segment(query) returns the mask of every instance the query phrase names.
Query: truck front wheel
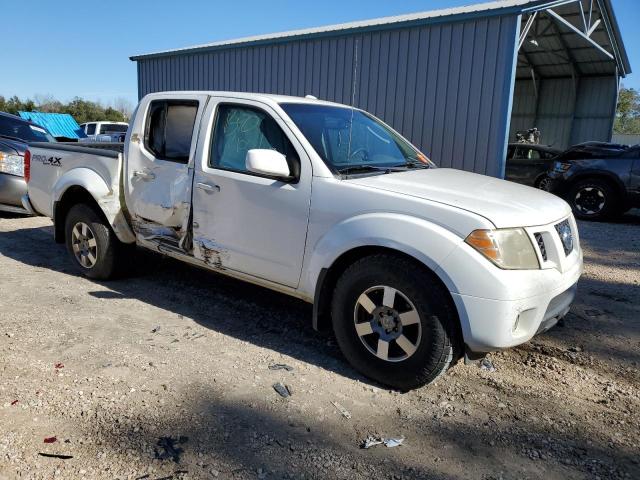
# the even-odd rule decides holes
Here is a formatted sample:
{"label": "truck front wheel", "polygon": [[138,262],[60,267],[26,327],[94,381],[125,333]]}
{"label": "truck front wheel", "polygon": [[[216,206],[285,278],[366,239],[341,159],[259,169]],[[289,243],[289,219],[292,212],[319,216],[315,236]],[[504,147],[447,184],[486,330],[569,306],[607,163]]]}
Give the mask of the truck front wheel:
{"label": "truck front wheel", "polygon": [[444,373],[454,359],[458,337],[457,317],[448,292],[433,275],[414,262],[401,256],[381,254],[361,259],[349,267],[337,282],[332,303],[332,317],[335,336],[344,355],[355,368],[368,377],[386,385],[405,391],[430,383]]}
{"label": "truck front wheel", "polygon": [[91,207],[85,204],[79,204],[72,207],[67,214],[65,222],[65,239],[67,249],[74,263],[83,275],[93,279],[106,280],[113,278],[118,271],[118,255],[123,247],[111,229],[106,220]]}

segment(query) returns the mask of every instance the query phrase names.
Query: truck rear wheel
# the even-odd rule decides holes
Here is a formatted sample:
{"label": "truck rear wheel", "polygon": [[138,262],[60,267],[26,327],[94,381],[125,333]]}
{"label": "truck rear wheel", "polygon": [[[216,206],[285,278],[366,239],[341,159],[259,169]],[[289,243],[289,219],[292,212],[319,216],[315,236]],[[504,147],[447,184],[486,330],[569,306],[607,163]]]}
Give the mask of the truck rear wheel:
{"label": "truck rear wheel", "polygon": [[65,239],[67,249],[74,263],[81,273],[89,278],[100,280],[109,280],[119,273],[118,257],[124,246],[119,241],[104,218],[90,206],[85,204],[79,204],[72,207],[66,216],[65,227]]}
{"label": "truck rear wheel", "polygon": [[347,360],[364,375],[386,385],[402,390],[409,390],[430,383],[444,373],[454,359],[458,337],[458,320],[448,292],[433,275],[410,260],[395,255],[381,254],[364,258],[351,265],[338,280],[332,302],[332,315],[334,332],[338,343]]}

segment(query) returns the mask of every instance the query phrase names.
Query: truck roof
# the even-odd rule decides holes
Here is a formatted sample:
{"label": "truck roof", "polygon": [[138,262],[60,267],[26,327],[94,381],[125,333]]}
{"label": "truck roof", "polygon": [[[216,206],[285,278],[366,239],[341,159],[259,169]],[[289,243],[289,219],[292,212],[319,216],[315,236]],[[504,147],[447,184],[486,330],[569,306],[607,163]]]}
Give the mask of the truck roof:
{"label": "truck roof", "polygon": [[349,105],[326,101],[315,98],[282,95],[263,93],[235,92],[231,91],[163,91],[149,94],[145,97],[154,98],[166,98],[173,95],[201,95],[203,94],[215,97],[231,97],[240,99],[260,101],[268,103],[272,102],[280,104],[285,103],[314,104],[348,108],[352,107]]}

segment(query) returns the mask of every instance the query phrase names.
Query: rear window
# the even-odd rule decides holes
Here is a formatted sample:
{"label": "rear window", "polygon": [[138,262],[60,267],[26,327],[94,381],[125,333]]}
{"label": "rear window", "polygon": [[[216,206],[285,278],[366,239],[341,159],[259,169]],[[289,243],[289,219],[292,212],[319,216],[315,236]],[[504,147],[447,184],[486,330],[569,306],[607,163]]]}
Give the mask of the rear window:
{"label": "rear window", "polygon": [[54,142],[55,140],[44,128],[16,119],[10,118],[0,115],[0,135],[9,137],[26,142]]}
{"label": "rear window", "polygon": [[160,100],[151,103],[147,119],[145,137],[145,146],[156,158],[184,163],[188,162],[198,105],[198,101],[168,101]]}
{"label": "rear window", "polygon": [[128,129],[128,125],[118,124],[102,124],[101,127],[101,132],[105,134],[114,133],[126,133],[127,129]]}

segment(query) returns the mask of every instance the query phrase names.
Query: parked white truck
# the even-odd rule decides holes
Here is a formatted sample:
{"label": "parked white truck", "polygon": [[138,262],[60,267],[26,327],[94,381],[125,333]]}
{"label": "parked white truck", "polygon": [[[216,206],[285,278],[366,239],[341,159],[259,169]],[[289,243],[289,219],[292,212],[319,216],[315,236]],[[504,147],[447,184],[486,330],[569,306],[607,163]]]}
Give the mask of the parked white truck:
{"label": "parked white truck", "polygon": [[122,152],[47,144],[32,144],[25,158],[28,195],[23,198],[25,208],[54,219],[55,241],[64,242],[75,264],[88,278],[111,279],[128,262],[121,257],[134,254],[134,244],[201,267],[252,282],[300,298],[314,305],[313,326],[332,329],[345,356],[362,373],[384,384],[407,390],[431,382],[463,355],[479,359],[485,352],[519,345],[552,326],[569,311],[583,267],[576,224],[567,203],[551,194],[494,178],[451,169],[438,168],[390,127],[364,111],[315,99],[228,92],[167,92],[145,96],[137,107]]}
{"label": "parked white truck", "polygon": [[80,125],[81,130],[86,134],[86,138],[80,138],[78,142],[122,142],[126,135],[128,128],[128,124],[125,122],[115,122],[102,121],[98,122],[89,122]]}

